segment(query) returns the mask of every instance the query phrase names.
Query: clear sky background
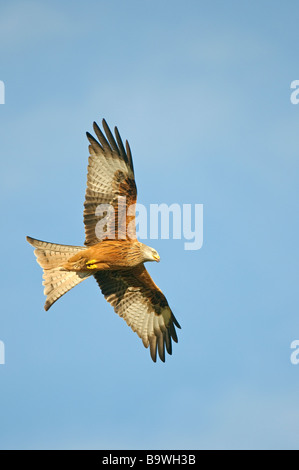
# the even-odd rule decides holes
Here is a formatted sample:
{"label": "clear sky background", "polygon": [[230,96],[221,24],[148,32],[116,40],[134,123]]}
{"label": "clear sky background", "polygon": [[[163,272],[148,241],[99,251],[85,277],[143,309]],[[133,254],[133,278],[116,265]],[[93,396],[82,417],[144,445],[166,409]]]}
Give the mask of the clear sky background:
{"label": "clear sky background", "polygon": [[[6,85],[6,103],[0,106],[1,210],[1,294],[0,339],[5,343],[6,365],[0,365],[0,447],[4,449],[88,448],[95,449],[180,449],[299,448],[299,366],[290,364],[291,342],[299,337],[298,280],[298,245],[299,105],[290,104],[291,82],[299,78],[299,5],[297,1],[136,1],[21,1],[0,3],[0,78]],[[178,344],[165,364],[152,362],[141,341],[103,298],[94,279],[87,280],[57,302],[47,314],[43,309],[42,273],[24,236],[29,235],[52,242],[80,245],[85,241],[82,219],[88,152],[85,130],[92,131],[92,122],[104,118],[131,142],[140,203],[204,204],[204,244],[200,251],[184,251],[184,240],[163,240],[149,241],[161,254],[161,263],[147,267],[154,279],[163,290],[182,327]]]}

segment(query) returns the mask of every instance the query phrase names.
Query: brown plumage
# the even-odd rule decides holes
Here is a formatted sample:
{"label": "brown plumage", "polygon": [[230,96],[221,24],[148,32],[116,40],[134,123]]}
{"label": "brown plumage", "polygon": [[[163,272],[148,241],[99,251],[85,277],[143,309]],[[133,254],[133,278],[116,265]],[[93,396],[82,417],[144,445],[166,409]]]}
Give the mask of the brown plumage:
{"label": "brown plumage", "polygon": [[44,310],[49,309],[58,299],[73,287],[92,275],[94,276],[104,296],[114,309],[141,338],[145,347],[149,347],[152,359],[156,362],[157,350],[161,360],[165,362],[165,348],[168,353],[172,354],[172,340],[177,341],[176,327],[180,327],[172,312],[164,295],[154,282],[144,266],[145,261],[160,261],[157,251],[136,240],[135,209],[137,195],[131,151],[128,142],[125,147],[115,126],[115,139],[105,120],[102,120],[105,135],[94,122],[94,130],[98,140],[88,133],[90,156],[88,166],[87,186],[84,207],[85,247],[53,244],[27,237],[28,242],[35,247],[37,261],[43,269],[44,293],[47,297]]}

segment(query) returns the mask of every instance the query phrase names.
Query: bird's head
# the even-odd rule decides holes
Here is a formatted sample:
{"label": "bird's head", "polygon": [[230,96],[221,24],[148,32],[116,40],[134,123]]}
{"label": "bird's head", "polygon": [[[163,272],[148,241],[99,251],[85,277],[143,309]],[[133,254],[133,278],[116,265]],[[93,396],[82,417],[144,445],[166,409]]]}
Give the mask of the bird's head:
{"label": "bird's head", "polygon": [[160,261],[160,257],[158,253],[155,249],[143,244],[142,245],[142,251],[144,259],[144,261],[154,261],[158,262]]}

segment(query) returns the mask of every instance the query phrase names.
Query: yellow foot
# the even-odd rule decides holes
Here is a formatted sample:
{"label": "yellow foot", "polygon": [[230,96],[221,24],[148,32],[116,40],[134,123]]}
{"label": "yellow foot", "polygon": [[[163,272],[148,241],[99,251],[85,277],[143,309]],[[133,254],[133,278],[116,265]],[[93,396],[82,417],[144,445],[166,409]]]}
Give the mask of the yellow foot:
{"label": "yellow foot", "polygon": [[97,267],[96,261],[95,259],[91,259],[93,260],[89,260],[86,264],[86,267],[89,269],[97,269],[98,265]]}

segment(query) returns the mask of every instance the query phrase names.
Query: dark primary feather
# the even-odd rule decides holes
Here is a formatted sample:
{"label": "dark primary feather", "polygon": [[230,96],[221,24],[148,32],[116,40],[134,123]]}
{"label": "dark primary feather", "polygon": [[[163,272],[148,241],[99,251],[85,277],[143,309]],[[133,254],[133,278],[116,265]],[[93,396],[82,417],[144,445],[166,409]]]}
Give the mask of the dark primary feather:
{"label": "dark primary feather", "polygon": [[112,133],[111,133],[110,129],[105,120],[104,118],[102,122],[104,130],[109,142],[112,149],[113,150],[117,152],[120,156],[120,151],[116,143]]}

